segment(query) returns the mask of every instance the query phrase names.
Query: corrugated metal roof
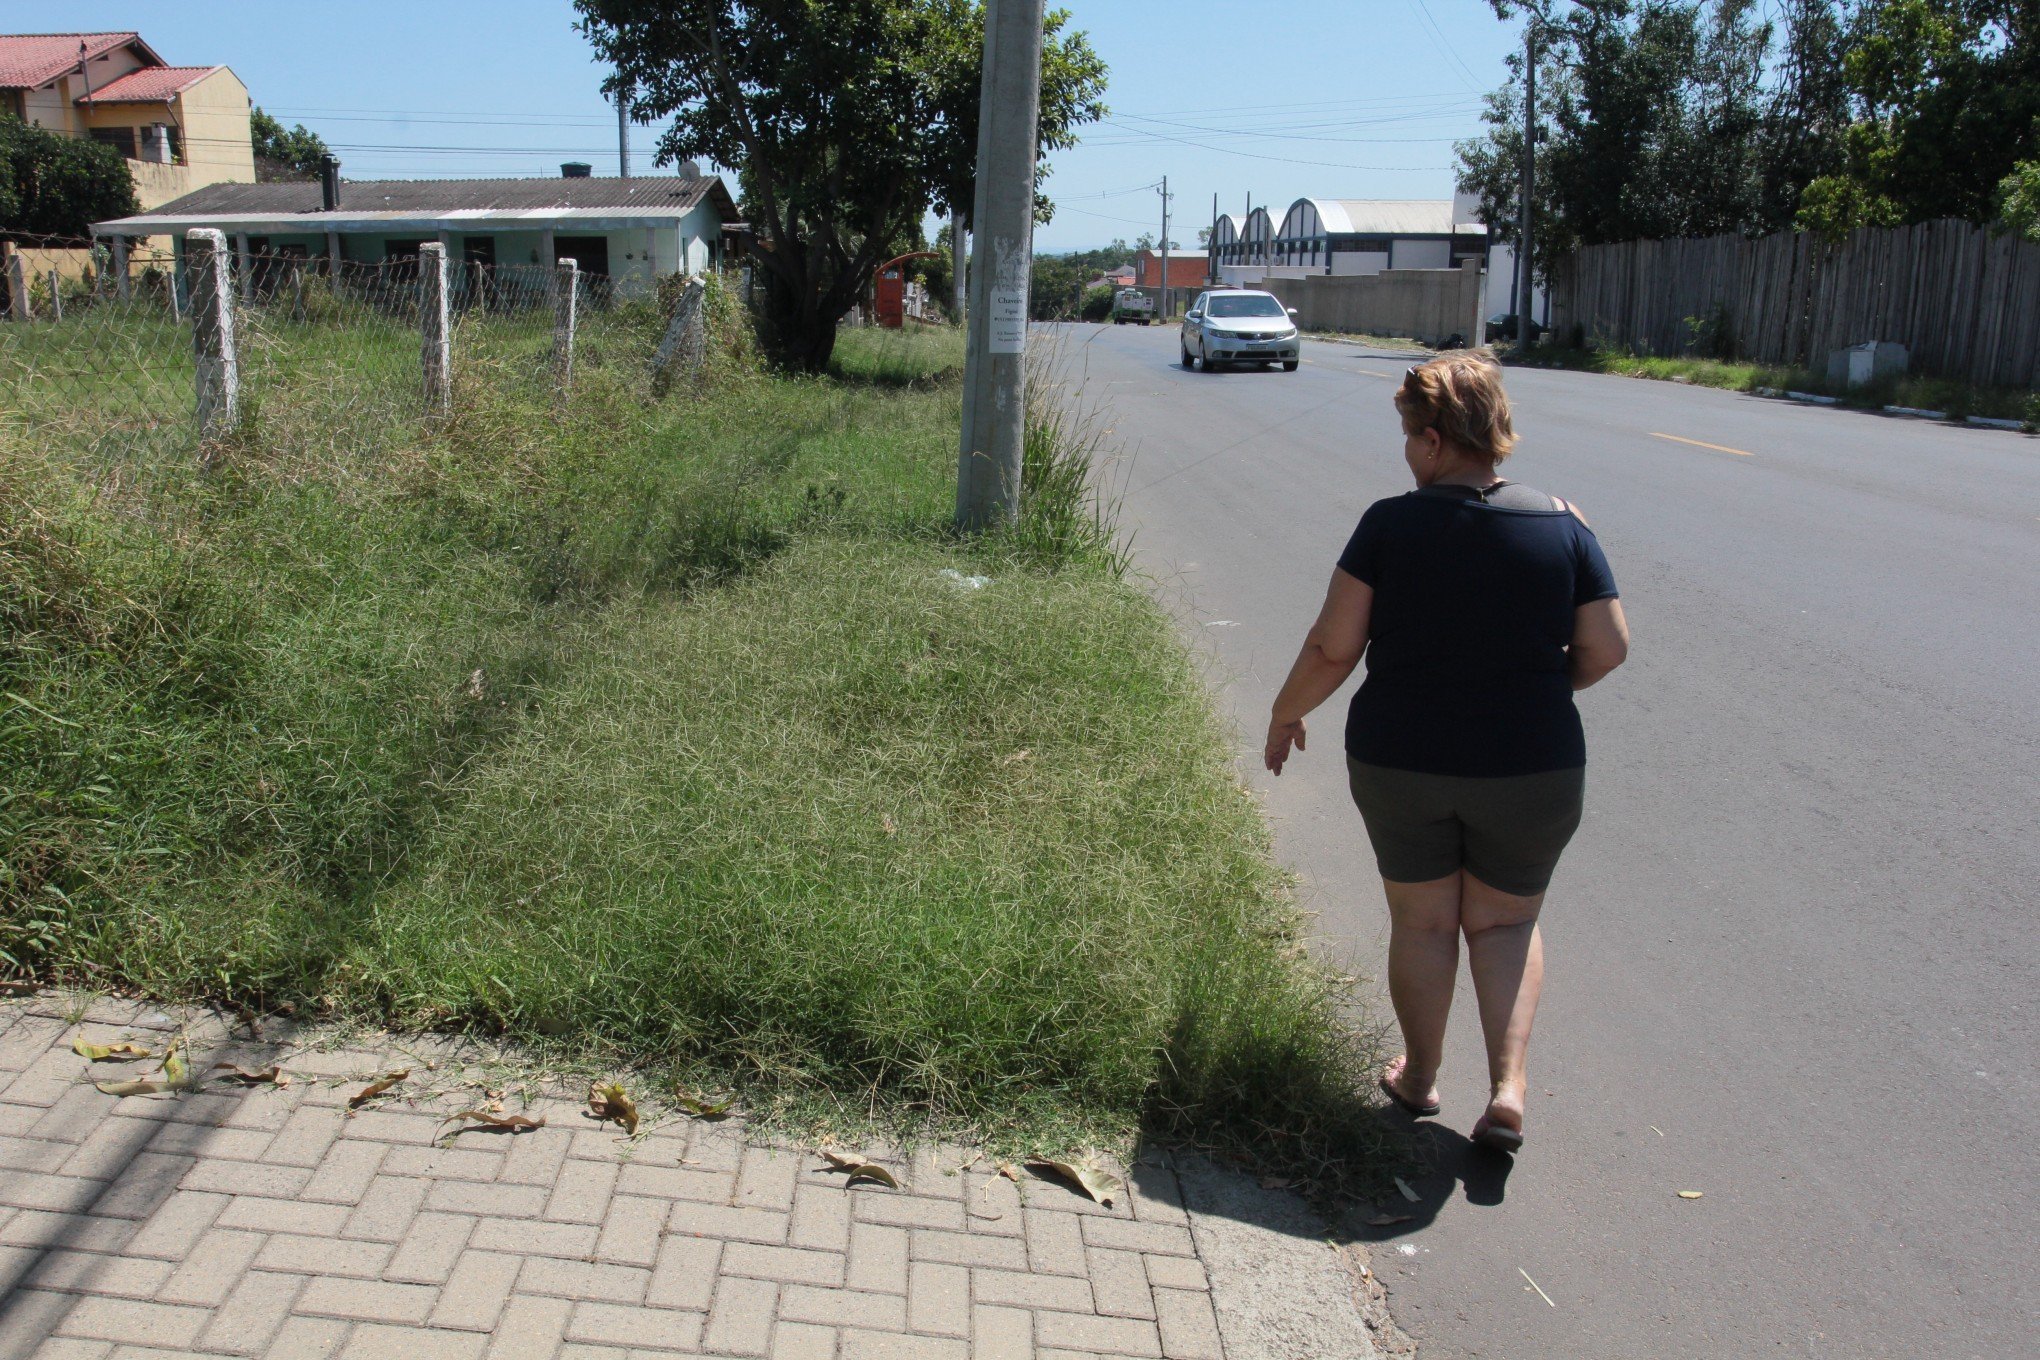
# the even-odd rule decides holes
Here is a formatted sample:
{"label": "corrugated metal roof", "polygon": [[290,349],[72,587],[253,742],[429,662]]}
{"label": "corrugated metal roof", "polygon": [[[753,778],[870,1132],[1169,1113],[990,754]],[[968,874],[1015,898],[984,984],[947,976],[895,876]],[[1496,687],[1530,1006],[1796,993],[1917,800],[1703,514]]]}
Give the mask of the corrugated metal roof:
{"label": "corrugated metal roof", "polygon": [[96,57],[130,43],[138,44],[152,64],[161,65],[161,59],[140,40],[138,32],[109,32],[0,35],[0,88],[34,88],[57,78],[76,68],[80,60],[80,44],[84,42],[87,57]]}
{"label": "corrugated metal roof", "polygon": [[165,103],[223,67],[219,66],[189,67],[141,67],[112,81],[103,88],[95,88],[89,97],[79,97],[77,104]]}
{"label": "corrugated metal roof", "polygon": [[166,215],[159,211],[93,223],[92,232],[101,235],[147,235],[184,232],[196,228],[213,228],[228,232],[295,234],[404,230],[411,231],[544,230],[548,225],[623,228],[682,217],[689,209],[663,205],[637,208],[598,208],[507,210],[472,209],[435,213],[407,210],[341,210],[331,213],[218,213]]}
{"label": "corrugated metal roof", "polygon": [[[339,217],[359,217],[366,213],[441,217],[464,212],[518,212],[596,208],[632,210],[631,215],[679,215],[692,209],[705,196],[719,192],[728,199],[719,177],[654,176],[625,179],[620,177],[349,181],[341,186]],[[321,187],[318,182],[216,183],[139,215],[136,220],[164,217],[245,219],[253,215],[288,214],[305,216],[308,226],[323,217]]]}
{"label": "corrugated metal roof", "polygon": [[1342,200],[1308,199],[1317,211],[1326,233],[1395,236],[1432,235],[1485,235],[1485,227],[1476,223],[1453,223],[1454,205],[1451,200]]}

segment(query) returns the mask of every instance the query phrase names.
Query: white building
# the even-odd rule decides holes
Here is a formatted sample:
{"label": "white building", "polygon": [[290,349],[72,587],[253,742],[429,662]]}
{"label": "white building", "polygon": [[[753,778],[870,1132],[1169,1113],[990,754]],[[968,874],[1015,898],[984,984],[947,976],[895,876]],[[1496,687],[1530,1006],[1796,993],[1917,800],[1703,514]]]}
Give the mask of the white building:
{"label": "white building", "polygon": [[1213,275],[1235,285],[1270,277],[1302,277],[1308,275],[1369,275],[1388,269],[1443,269],[1486,256],[1487,229],[1454,200],[1361,200],[1302,198],[1292,204],[1277,225],[1265,208],[1255,208],[1242,223],[1229,215],[1220,219],[1210,245]]}

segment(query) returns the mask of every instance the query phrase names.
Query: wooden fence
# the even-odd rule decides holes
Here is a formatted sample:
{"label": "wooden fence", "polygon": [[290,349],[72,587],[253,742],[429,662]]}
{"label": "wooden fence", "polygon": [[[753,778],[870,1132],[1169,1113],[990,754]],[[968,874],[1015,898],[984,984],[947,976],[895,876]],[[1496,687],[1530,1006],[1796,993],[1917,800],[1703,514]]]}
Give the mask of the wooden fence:
{"label": "wooden fence", "polygon": [[1875,340],[1906,345],[1913,371],[1997,386],[2040,387],[2040,245],[1961,221],[1942,220],[1895,228],[1858,230],[1836,246],[1804,233],[1630,242],[1583,247],[1561,264],[1552,283],[1552,322],[1562,340],[1578,326],[1586,341],[1654,354],[1717,353],[1753,361],[1823,368],[1830,350]]}

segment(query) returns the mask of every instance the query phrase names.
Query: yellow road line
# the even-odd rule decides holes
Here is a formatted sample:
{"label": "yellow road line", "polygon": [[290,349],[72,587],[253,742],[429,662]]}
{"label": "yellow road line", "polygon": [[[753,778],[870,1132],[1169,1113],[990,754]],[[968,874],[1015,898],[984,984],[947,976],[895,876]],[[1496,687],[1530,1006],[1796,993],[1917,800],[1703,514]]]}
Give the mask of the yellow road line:
{"label": "yellow road line", "polygon": [[1746,457],[1755,456],[1747,451],[1670,434],[1658,432],[1651,432],[1652,436],[1699,447]]}

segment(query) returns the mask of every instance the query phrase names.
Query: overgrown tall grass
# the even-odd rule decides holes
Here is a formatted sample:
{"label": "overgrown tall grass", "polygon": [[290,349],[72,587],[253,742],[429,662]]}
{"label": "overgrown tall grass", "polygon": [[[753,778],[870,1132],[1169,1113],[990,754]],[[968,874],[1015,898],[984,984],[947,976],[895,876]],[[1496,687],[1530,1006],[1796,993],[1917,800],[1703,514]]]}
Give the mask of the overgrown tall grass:
{"label": "overgrown tall grass", "polygon": [[1007,532],[961,540],[950,531],[959,389],[954,335],[846,334],[833,377],[786,380],[723,357],[712,381],[647,401],[641,363],[621,340],[577,370],[574,398],[558,401],[517,346],[469,351],[449,421],[389,418],[350,437],[332,393],[273,383],[255,422],[202,472],[148,444],[68,439],[19,420],[0,424],[0,950],[7,968],[240,1003],[541,1036],[742,1091],[754,1108],[834,1122],[872,1118],[1044,1149],[1155,1131],[1241,1151],[1332,1185],[1366,1175],[1380,1152],[1363,1097],[1366,1045],[1344,1025],[1339,987],[1304,958],[1257,809],[1237,783],[1205,693],[1163,613],[1121,574],[1082,416],[1049,404],[1031,411],[1025,515]]}

